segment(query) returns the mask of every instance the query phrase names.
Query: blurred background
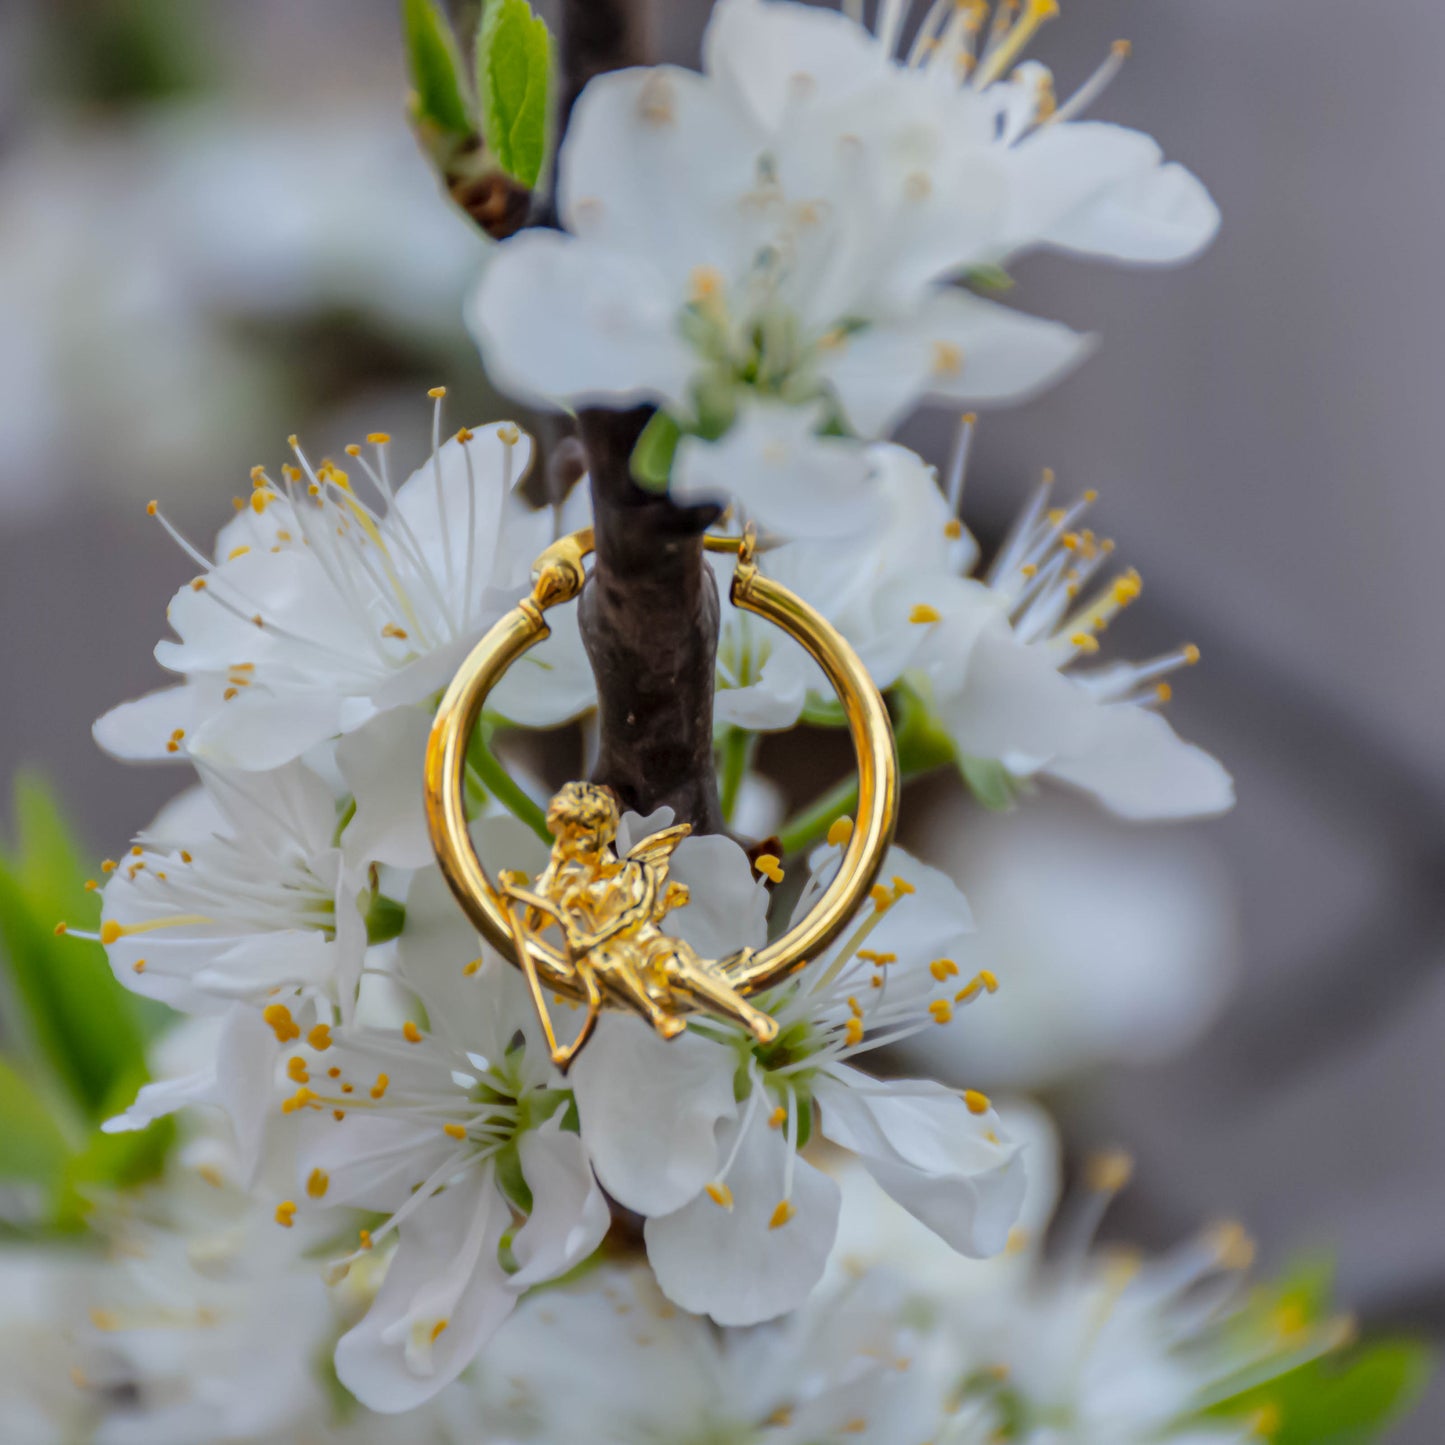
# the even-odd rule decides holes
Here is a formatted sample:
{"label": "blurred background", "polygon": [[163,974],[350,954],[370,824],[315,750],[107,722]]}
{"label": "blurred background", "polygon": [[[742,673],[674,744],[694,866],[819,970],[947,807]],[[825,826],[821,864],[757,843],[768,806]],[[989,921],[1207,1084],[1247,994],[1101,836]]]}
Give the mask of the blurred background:
{"label": "blurred background", "polygon": [[[1445,299],[1436,277],[1445,213],[1445,114],[1433,103],[1445,10],[1428,0],[1393,0],[1365,14],[1308,0],[1077,0],[1036,46],[1066,94],[1122,36],[1136,51],[1094,114],[1145,128],[1212,187],[1226,222],[1205,259],[1179,273],[1127,273],[1041,256],[1018,268],[1014,303],[1103,334],[1099,356],[1038,404],[984,418],[964,516],[988,545],[1043,467],[1056,467],[1064,489],[1101,491],[1096,523],[1144,573],[1147,599],[1110,636],[1131,656],[1197,641],[1205,662],[1176,689],[1174,723],[1234,768],[1241,804],[1228,819],[1187,829],[1125,828],[1057,796],[1004,819],[968,811],[960,789],[913,799],[911,829],[960,879],[1009,960],[1011,1003],[971,1016],[949,1047],[972,1081],[1042,1090],[1076,1151],[1125,1144],[1140,1164],[1113,1229],[1161,1245],[1222,1214],[1246,1220],[1273,1265],[1310,1246],[1337,1253],[1343,1298],[1368,1324],[1445,1331],[1445,930],[1444,573],[1445,493],[1437,476]],[[96,751],[90,720],[161,680],[151,656],[169,596],[192,570],[143,509],[152,496],[204,546],[256,462],[276,463],[293,430],[322,452],[375,428],[422,447],[426,387],[446,382],[471,420],[495,415],[458,313],[484,244],[439,195],[403,121],[404,72],[393,0],[2,0],[0,31],[0,783],[27,767],[51,776],[94,854],[116,851],[181,783],[178,772],[121,768]],[[654,0],[660,50],[691,64],[708,7],[703,0]],[[952,425],[939,416],[912,424],[903,440],[942,461]],[[1399,1439],[1434,1443],[1445,1391]]]}

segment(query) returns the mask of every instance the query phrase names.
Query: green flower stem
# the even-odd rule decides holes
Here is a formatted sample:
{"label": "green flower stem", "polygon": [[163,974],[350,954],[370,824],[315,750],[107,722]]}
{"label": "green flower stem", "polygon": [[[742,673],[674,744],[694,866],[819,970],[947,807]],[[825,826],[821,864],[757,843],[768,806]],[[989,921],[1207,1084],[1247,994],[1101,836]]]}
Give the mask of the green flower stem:
{"label": "green flower stem", "polygon": [[474,735],[468,749],[468,770],[472,780],[480,783],[487,793],[498,801],[515,817],[525,824],[541,839],[550,845],[553,838],[547,824],[545,811],[507,772],[490,747],[491,728],[484,724]]}
{"label": "green flower stem", "polygon": [[720,778],[720,801],[724,819],[730,824],[733,819],[743,783],[753,758],[758,736],[740,728],[728,728],[721,743]]}
{"label": "green flower stem", "polygon": [[858,806],[858,786],[856,778],[849,777],[842,780],[786,822],[780,832],[780,838],[785,854],[794,854],[804,851],[823,838],[836,820],[843,815],[853,816]]}

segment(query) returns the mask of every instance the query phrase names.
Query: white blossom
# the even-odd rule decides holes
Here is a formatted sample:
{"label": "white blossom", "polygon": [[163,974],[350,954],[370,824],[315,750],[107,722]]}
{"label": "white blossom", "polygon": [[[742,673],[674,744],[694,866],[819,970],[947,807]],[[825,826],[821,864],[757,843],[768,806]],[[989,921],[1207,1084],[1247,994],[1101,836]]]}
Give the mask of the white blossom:
{"label": "white blossom", "polygon": [[[252,770],[275,768],[343,736],[337,760],[374,835],[374,858],[414,866],[419,862],[420,772],[429,705],[487,629],[527,590],[531,561],[555,536],[552,513],[530,510],[514,491],[531,467],[532,440],[508,422],[441,440],[441,395],[437,395],[432,458],[394,489],[384,433],[347,449],[359,477],[328,460],[313,464],[299,444],[278,478],[257,467],[249,499],[238,499],[239,516],[220,533],[212,561],[164,523],[202,571],[174,597],[167,614],[179,640],[159,643],[157,659],[185,681],[114,710],[96,724],[96,740],[119,757],[135,760],[188,756],[219,766]],[[532,725],[566,720],[587,706],[588,696],[559,696],[548,688],[545,645],[498,688],[493,706]],[[417,781],[405,809],[395,780],[408,775]],[[379,498],[375,507],[363,498],[362,476]],[[565,645],[571,613],[556,618]]]}
{"label": "white blossom", "polygon": [[[400,938],[397,979],[413,1013],[398,1024],[371,1022],[339,1027],[323,1039],[299,1044],[287,1065],[297,1089],[281,1109],[302,1119],[296,1204],[304,1214],[341,1207],[380,1211],[386,1220],[365,1234],[348,1264],[394,1245],[381,1285],[366,1314],[336,1346],[336,1369],[343,1383],[368,1407],[388,1414],[412,1409],[433,1397],[465,1369],[526,1290],[565,1273],[595,1250],[611,1218],[569,1114],[571,1096],[555,1073],[521,975],[493,955],[485,955],[435,871],[418,875],[408,899],[408,927]],[[511,819],[480,825],[481,846],[504,853],[508,866],[534,864],[541,845]]]}
{"label": "white blossom", "polygon": [[[942,1022],[993,986],[992,978],[963,979],[948,953],[971,925],[964,900],[944,877],[894,849],[885,867],[890,877],[849,939],[760,1000],[780,1023],[779,1038],[767,1046],[726,1025],[697,1020],[683,1038],[664,1044],[631,1019],[604,1019],[573,1073],[584,1141],[601,1182],[619,1202],[645,1216],[648,1255],[662,1289],[679,1306],[729,1325],[753,1324],[797,1307],[822,1276],[837,1228],[838,1186],[799,1153],[813,1131],[858,1156],[880,1184],[956,1249],[968,1254],[990,1254],[1003,1248],[1024,1192],[1023,1168],[986,1097],[922,1081],[878,1081],[851,1066],[856,1055]],[[728,949],[762,942],[761,928],[740,926],[758,887],[741,850],[718,839],[718,857],[705,886],[713,914],[733,920]],[[842,852],[829,846],[797,908],[806,912]],[[703,951],[683,913],[678,930]]]}
{"label": "white blossom", "polygon": [[742,1445],[804,1445],[843,1439],[874,1445],[930,1440],[942,1445],[986,1445],[982,1411],[948,1415],[945,1408],[946,1379],[922,1353],[927,1346],[907,1320],[899,1290],[882,1277],[850,1282],[818,1296],[785,1320],[748,1330],[716,1330],[707,1320],[681,1312],[659,1290],[646,1268],[613,1266],[591,1274],[577,1285],[529,1300],[499,1333],[481,1366],[480,1394],[486,1427],[516,1445],[568,1445],[583,1439],[606,1445],[696,1445],[702,1441]]}
{"label": "white blossom", "polygon": [[[1108,572],[1115,546],[1081,524],[1097,495],[1090,491],[1068,507],[1051,507],[1052,474],[1047,472],[993,562],[965,577],[930,574],[915,581],[916,621],[928,635],[911,673],[963,759],[997,764],[1015,781],[1044,776],[1091,795],[1111,811],[1130,819],[1180,818],[1221,813],[1233,805],[1231,776],[1209,753],[1180,739],[1159,710],[1172,694],[1166,677],[1199,660],[1193,644],[1145,662],[1100,664],[1101,636],[1112,620],[1141,594],[1142,580],[1133,569]],[[962,447],[951,476],[950,497],[962,490]]]}
{"label": "white blossom", "polygon": [[493,379],[519,398],[558,404],[661,405],[686,434],[675,468],[683,493],[733,494],[750,514],[796,535],[827,535],[867,524],[869,509],[858,463],[839,462],[833,431],[880,437],[926,398],[983,402],[1019,399],[1053,380],[1082,358],[1088,343],[1065,327],[1000,306],[954,284],[962,277],[1049,243],[1125,261],[1184,259],[1212,236],[1218,216],[1199,184],[1177,167],[1161,165],[1157,145],[1135,131],[1073,120],[1070,107],[1055,108],[1045,71],[1012,65],[1049,6],[1037,0],[977,58],[969,11],[960,8],[912,64],[893,59],[901,14],[885,15],[879,37],[847,17],[784,0],[726,0],[715,8],[705,45],[706,75],[665,67],[616,72],[591,81],[574,113],[560,159],[559,208],[566,232],[528,231],[504,243],[486,267],[469,316]]}

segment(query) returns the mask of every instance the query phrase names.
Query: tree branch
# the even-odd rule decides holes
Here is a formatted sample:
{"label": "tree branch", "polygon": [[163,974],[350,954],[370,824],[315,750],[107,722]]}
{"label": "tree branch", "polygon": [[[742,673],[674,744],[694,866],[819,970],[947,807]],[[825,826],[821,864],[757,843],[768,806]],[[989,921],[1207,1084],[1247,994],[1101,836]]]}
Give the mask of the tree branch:
{"label": "tree branch", "polygon": [[[636,486],[629,469],[632,452],[650,413],[643,409],[628,414],[589,409],[580,415],[580,433],[589,464],[597,545],[594,572],[582,600],[580,625],[599,693],[600,751],[594,779],[613,787],[625,807],[646,814],[665,804],[700,833],[723,831],[711,740],[719,602],[713,577],[703,558],[701,535],[719,514],[719,507],[685,507]],[[583,87],[598,74],[652,60],[645,0],[562,0],[562,130]]]}
{"label": "tree branch", "polygon": [[596,538],[595,566],[581,603],[582,636],[598,683],[600,750],[594,778],[614,788],[625,807],[646,814],[665,804],[699,833],[723,831],[711,741],[719,600],[711,571],[704,563],[701,536],[721,510],[715,506],[679,507],[666,497],[644,492],[630,477],[629,458],[650,412],[644,410],[626,413],[591,410],[581,413],[581,434],[590,462]]}

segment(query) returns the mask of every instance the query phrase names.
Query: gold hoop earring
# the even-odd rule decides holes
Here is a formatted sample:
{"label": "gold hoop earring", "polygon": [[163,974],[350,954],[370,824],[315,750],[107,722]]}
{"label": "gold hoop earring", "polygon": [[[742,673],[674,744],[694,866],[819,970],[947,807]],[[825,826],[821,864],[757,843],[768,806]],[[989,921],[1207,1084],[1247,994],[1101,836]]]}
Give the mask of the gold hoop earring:
{"label": "gold hoop earring", "polygon": [[[604,1008],[631,1009],[668,1039],[685,1030],[687,1014],[701,1010],[739,1022],[764,1043],[777,1036],[777,1023],[748,1000],[795,973],[836,941],[870,894],[892,839],[898,807],[898,762],[891,722],[881,695],[858,656],[835,628],[798,596],[758,571],[752,530],[742,538],[705,537],[707,550],[738,555],[730,593],[732,604],[772,622],[802,645],[823,670],[842,705],[857,759],[858,812],[838,870],[806,917],[767,947],[708,961],[658,927],[667,912],[685,901],[667,877],[672,853],[691,830],[686,824],[651,836],[619,859],[610,846],[618,811],[610,791],[590,784],[569,784],[554,797],[547,818],[555,840],[549,867],[534,881],[513,873],[494,883],[481,863],[468,830],[465,789],[466,753],[489,694],[514,662],[551,633],[544,614],[582,594],[594,537],[588,528],[559,540],[540,555],[533,569],[534,590],[488,632],[459,670],[438,708],[426,751],[425,800],[430,835],[442,872],[461,906],[486,941],[525,975],[555,1062],[565,1069],[584,1045]],[[547,1006],[547,992],[587,1005],[583,1025],[572,1040],[559,1044]]]}

